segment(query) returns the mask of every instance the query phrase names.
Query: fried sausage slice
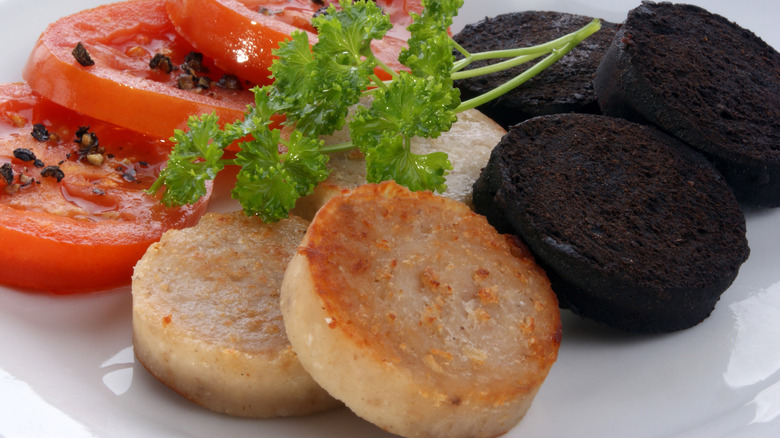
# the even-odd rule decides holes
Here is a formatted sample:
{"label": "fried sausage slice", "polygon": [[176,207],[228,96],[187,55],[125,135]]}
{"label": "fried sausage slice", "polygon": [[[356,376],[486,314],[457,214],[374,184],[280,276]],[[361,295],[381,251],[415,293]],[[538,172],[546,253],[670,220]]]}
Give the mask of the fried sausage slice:
{"label": "fried sausage slice", "polygon": [[241,212],[229,213],[207,213],[195,227],[164,234],[160,242],[152,245],[136,267],[133,279],[133,342],[136,357],[155,377],[187,398],[214,411],[245,417],[270,417],[308,414],[340,405],[315,383],[301,366],[287,339],[279,307],[279,290],[284,270],[308,227],[308,222],[295,216],[268,226],[255,217],[247,217]]}
{"label": "fried sausage slice", "polygon": [[465,204],[426,192],[412,192],[392,182],[365,185],[333,198],[318,212],[286,272],[282,285],[282,311],[289,339],[304,366],[316,381],[360,416],[393,433],[405,436],[490,437],[505,433],[523,417],[556,358],[561,336],[559,306],[546,276],[519,241],[497,233],[484,218],[472,212]]}

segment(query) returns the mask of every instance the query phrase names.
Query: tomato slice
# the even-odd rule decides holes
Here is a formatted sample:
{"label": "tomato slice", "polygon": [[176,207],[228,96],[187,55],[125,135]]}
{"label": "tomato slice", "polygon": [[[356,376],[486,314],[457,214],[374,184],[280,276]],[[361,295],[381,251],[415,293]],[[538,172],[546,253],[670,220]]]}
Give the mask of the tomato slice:
{"label": "tomato slice", "polygon": [[133,267],[151,243],[159,239],[164,230],[192,226],[206,210],[208,196],[191,207],[167,208],[157,198],[144,193],[156,179],[167,158],[171,145],[169,141],[157,139],[79,114],[38,96],[26,84],[1,84],[0,89],[0,220],[0,283],[17,287],[62,293],[102,290],[129,284]]}
{"label": "tomato slice", "polygon": [[[306,0],[166,0],[169,15],[176,26],[177,31],[183,35],[205,54],[216,59],[218,64],[227,70],[258,83],[269,83],[269,67],[273,59],[272,50],[278,47],[278,43],[287,39],[294,30],[304,30],[310,32],[309,39],[313,45],[317,40],[310,22],[313,14],[321,8],[337,2],[325,0],[318,1]],[[374,42],[372,47],[378,58],[398,71],[404,67],[396,60],[409,35],[406,28],[411,22],[410,12],[421,13],[422,7],[419,0],[378,0],[377,4],[381,6],[390,17],[395,26],[382,41]]]}
{"label": "tomato slice", "polygon": [[[197,63],[189,62],[184,69],[185,58],[196,49],[176,32],[167,14],[163,0],[138,0],[101,6],[64,17],[48,26],[39,38],[23,71],[23,76],[35,92],[55,102],[84,114],[160,138],[170,138],[175,128],[185,128],[188,116],[216,112],[224,122],[232,122],[242,117],[247,105],[255,102],[248,83],[237,82],[241,89],[234,89],[218,85],[225,74],[207,56],[201,63],[203,70],[190,74]],[[72,52],[80,42],[95,65],[81,66]],[[156,69],[149,66],[156,54],[168,57],[175,70],[167,72],[168,63],[162,58]],[[202,86],[196,86],[190,90],[188,81],[194,77]],[[185,89],[179,88],[181,76]]]}

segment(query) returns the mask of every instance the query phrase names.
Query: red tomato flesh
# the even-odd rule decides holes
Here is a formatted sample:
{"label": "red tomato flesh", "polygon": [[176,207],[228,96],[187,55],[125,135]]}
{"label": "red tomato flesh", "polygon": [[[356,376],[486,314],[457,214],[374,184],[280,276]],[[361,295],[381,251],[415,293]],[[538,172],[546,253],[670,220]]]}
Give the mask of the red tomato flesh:
{"label": "red tomato flesh", "polygon": [[[214,58],[220,66],[254,82],[265,84],[269,83],[269,68],[273,60],[272,50],[278,47],[279,42],[289,39],[292,31],[301,30],[309,32],[309,41],[313,44],[318,40],[310,19],[316,11],[337,1],[285,0],[166,0],[168,12],[179,33],[183,35],[205,54]],[[406,28],[411,22],[410,12],[421,13],[422,7],[419,0],[378,0],[377,4],[388,14],[395,26],[382,41],[375,41],[372,46],[377,57],[395,70],[400,70],[404,68],[397,60],[399,54],[409,36]],[[387,78],[383,71],[378,71],[380,77]]]}
{"label": "red tomato flesh", "polygon": [[[232,122],[242,117],[247,105],[255,102],[248,83],[242,83],[241,91],[220,87],[217,83],[225,73],[206,57],[202,65],[208,70],[197,74],[209,78],[211,85],[206,89],[197,87],[192,90],[180,89],[178,78],[183,72],[181,67],[168,73],[159,68],[150,68],[150,62],[155,54],[168,55],[174,66],[180,66],[188,54],[196,49],[176,32],[167,14],[163,0],[138,0],[101,6],[64,17],[48,26],[37,42],[23,71],[23,76],[35,92],[59,104],[84,114],[160,138],[170,138],[175,128],[184,129],[189,116],[215,112],[223,122]],[[81,66],[72,53],[80,41],[95,64],[90,66]]]}
{"label": "red tomato flesh", "polygon": [[[193,226],[205,211],[209,195],[191,207],[167,208],[161,204],[159,198],[145,193],[158,176],[171,148],[171,142],[147,136],[79,114],[36,95],[25,84],[1,84],[0,89],[0,164],[4,172],[0,185],[0,283],[17,287],[59,293],[67,293],[103,290],[129,284],[133,267],[151,243],[159,239],[164,230]],[[84,154],[86,141],[74,142],[80,127],[88,127],[88,135],[95,134],[98,144],[104,150],[91,164]],[[35,139],[32,134],[34,124],[42,124],[50,137]],[[56,166],[62,173],[58,183],[56,171],[44,176],[46,166]]]}

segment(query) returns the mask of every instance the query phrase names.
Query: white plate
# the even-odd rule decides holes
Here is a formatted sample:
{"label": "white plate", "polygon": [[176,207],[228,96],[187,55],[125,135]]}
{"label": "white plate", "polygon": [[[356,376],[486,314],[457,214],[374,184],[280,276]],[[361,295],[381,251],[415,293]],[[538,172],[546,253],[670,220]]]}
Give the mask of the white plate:
{"label": "white plate", "polygon": [[[722,297],[713,315],[699,326],[678,333],[661,336],[629,336],[583,321],[564,311],[564,336],[558,360],[525,419],[507,437],[780,437],[780,277],[780,210],[747,211],[748,238],[753,252],[733,285]],[[214,414],[186,401],[153,379],[132,357],[129,289],[72,297],[55,297],[0,288],[0,437],[56,436],[61,437],[135,437],[146,436],[185,437],[250,436],[262,438],[281,436],[311,437],[379,437],[388,435],[344,409],[300,419],[246,420]],[[46,24],[63,15],[106,2],[95,0],[0,0],[1,81],[21,80],[20,70],[35,40]],[[467,0],[455,27],[496,13],[524,9],[545,9],[587,14],[618,22],[638,1],[617,0],[581,1]],[[780,15],[780,3],[761,0],[705,0],[693,2],[726,16],[757,33],[775,47],[780,47],[780,31],[775,22]],[[224,198],[212,207],[220,210],[228,205]]]}

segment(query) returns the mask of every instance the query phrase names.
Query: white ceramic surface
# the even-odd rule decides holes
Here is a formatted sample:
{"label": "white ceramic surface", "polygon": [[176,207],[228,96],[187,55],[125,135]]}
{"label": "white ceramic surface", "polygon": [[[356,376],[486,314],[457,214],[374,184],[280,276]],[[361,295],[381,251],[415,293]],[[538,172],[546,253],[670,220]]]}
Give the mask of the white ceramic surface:
{"label": "white ceramic surface", "polygon": [[[559,358],[527,416],[507,437],[648,437],[780,437],[780,231],[780,210],[747,211],[748,236],[752,252],[733,285],[722,297],[711,317],[695,328],[664,336],[627,336],[564,313],[564,336]],[[71,297],[31,294],[0,287],[0,437],[260,437],[380,437],[389,435],[343,409],[324,414],[295,419],[247,420],[215,414],[189,403],[156,381],[132,358],[129,289]],[[50,20],[106,1],[92,0],[0,0],[0,81],[21,80],[20,70],[35,39]],[[467,0],[455,28],[488,15],[520,9],[545,9],[587,14],[618,22],[639,0],[549,0]],[[779,3],[760,0],[692,0],[753,30],[775,47],[780,47]],[[213,204],[214,209],[231,208],[230,201],[223,197]]]}

